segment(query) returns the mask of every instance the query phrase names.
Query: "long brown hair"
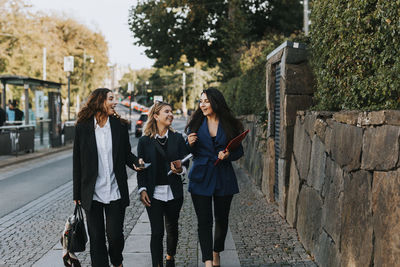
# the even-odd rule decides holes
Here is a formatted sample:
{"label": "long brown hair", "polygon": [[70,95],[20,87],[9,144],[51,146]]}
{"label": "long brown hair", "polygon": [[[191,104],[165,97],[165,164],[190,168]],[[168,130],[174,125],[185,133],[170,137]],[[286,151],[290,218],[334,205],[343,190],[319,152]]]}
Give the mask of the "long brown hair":
{"label": "long brown hair", "polygon": [[[87,101],[83,107],[81,109],[78,114],[77,123],[90,120],[91,119],[98,113],[100,113],[105,116],[108,116],[107,109],[106,105],[107,95],[111,90],[107,88],[98,88],[93,91],[90,95]],[[115,117],[126,123],[127,123],[127,121],[120,118],[120,116],[116,113],[115,112],[114,117]]]}
{"label": "long brown hair", "polygon": [[[203,91],[202,94],[206,94],[207,97],[210,102],[212,109],[216,114],[226,135],[228,142],[238,135],[243,132],[244,128],[240,120],[236,118],[231,110],[227,104],[225,99],[222,93],[216,88],[211,87]],[[197,108],[192,115],[188,123],[185,128],[185,130],[188,134],[189,131],[193,133],[198,131],[205,118],[199,104]]]}
{"label": "long brown hair", "polygon": [[[172,107],[169,103],[158,101],[156,101],[152,107],[150,109],[147,122],[145,126],[144,133],[145,136],[150,136],[151,138],[155,137],[158,132],[157,124],[154,115],[156,114],[158,115],[162,108],[166,106],[168,106]],[[167,129],[173,132],[175,132],[175,131],[170,125]]]}

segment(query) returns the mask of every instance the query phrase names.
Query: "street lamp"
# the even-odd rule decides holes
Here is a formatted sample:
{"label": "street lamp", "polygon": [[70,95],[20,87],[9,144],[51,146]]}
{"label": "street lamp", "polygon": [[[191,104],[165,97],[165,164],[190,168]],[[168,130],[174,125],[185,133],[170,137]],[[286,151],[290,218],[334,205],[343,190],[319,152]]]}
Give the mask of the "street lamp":
{"label": "street lamp", "polygon": [[146,99],[145,97],[146,101],[145,104],[146,102],[146,106],[148,106],[148,89],[150,82],[148,80],[145,82],[146,86],[146,94],[145,95]]}
{"label": "street lamp", "polygon": [[[82,91],[85,92],[86,75],[86,62],[87,58],[90,58],[90,63],[94,63],[94,57],[90,55],[86,55],[86,51],[84,48],[83,61],[83,68],[82,87]],[[79,110],[79,106],[78,105],[79,101],[77,101],[77,105],[76,110]],[[77,96],[79,99],[79,94]]]}
{"label": "street lamp", "polygon": [[132,82],[128,82],[128,90],[127,90],[129,94],[129,117],[131,120],[132,106],[132,98],[133,94],[132,94],[134,90],[134,83]]}
{"label": "street lamp", "polygon": [[[184,68],[182,75],[182,83],[183,81],[182,88],[183,97],[182,108],[183,116],[186,117],[187,117],[187,113],[186,98],[186,75],[185,70]],[[184,63],[184,67],[189,67],[190,65],[191,64],[187,63],[188,62]]]}
{"label": "street lamp", "polygon": [[68,57],[64,57],[64,71],[67,72],[68,84],[68,122],[70,119],[70,76],[72,71],[73,73],[74,63],[74,57],[72,56],[66,56]]}

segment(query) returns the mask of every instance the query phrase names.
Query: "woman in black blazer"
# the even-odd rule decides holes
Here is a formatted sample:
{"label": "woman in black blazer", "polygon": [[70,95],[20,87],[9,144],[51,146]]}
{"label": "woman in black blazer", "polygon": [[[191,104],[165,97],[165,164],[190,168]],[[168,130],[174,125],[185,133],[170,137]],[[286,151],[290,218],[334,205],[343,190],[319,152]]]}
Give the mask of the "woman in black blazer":
{"label": "woman in black blazer", "polygon": [[[141,200],[146,207],[151,225],[151,240],[150,244],[152,259],[152,263],[154,267],[163,266],[163,252],[164,218],[167,235],[167,246],[166,267],[175,266],[174,260],[178,239],[178,223],[179,215],[183,202],[183,185],[181,176],[185,171],[188,166],[188,162],[183,167],[180,160],[183,159],[188,153],[184,140],[181,134],[174,131],[171,127],[173,119],[172,108],[169,104],[162,102],[156,102],[152,107],[149,112],[148,120],[144,132],[144,136],[140,138],[138,145],[138,156],[147,163],[152,163],[149,167],[137,174],[138,186]],[[166,174],[171,170],[171,175]]]}
{"label": "woman in black blazer", "polygon": [[[129,140],[128,127],[126,121],[119,118],[114,109],[116,105],[112,91],[105,88],[100,88],[93,91],[84,107],[79,111],[75,132],[75,138],[73,152],[73,199],[85,209],[90,240],[90,251],[92,266],[97,267],[109,266],[108,254],[113,266],[122,266],[122,253],[124,246],[123,225],[125,214],[125,209],[129,204],[129,199],[126,166],[136,170],[137,157],[131,153],[131,148]],[[109,247],[107,252],[105,233],[107,237]],[[104,213],[106,224],[104,225]]]}

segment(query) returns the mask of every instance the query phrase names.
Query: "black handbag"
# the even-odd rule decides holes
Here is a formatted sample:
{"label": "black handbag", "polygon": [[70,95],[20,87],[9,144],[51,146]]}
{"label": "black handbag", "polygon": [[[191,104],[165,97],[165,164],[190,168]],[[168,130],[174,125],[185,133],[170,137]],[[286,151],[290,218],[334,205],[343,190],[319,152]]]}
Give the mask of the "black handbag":
{"label": "black handbag", "polygon": [[84,219],[81,205],[77,204],[76,204],[74,212],[74,215],[69,218],[71,227],[71,229],[68,234],[68,251],[71,252],[81,252],[85,251],[86,244],[88,240],[84,222]]}

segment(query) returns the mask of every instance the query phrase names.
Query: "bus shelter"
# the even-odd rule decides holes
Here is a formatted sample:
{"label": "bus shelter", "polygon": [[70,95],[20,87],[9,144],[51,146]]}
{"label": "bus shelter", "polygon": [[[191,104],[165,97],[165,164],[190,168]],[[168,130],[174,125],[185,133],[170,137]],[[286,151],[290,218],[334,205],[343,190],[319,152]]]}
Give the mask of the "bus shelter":
{"label": "bus shelter", "polygon": [[[53,82],[24,76],[12,75],[0,75],[0,82],[2,85],[1,104],[4,110],[6,110],[7,101],[6,86],[9,85],[23,87],[24,93],[24,118],[23,125],[13,125],[0,127],[0,140],[2,144],[6,144],[6,140],[10,140],[10,145],[1,146],[5,149],[0,149],[0,154],[10,154],[13,152],[26,151],[34,151],[34,145],[36,121],[30,121],[29,110],[30,97],[29,92],[33,92],[40,89],[47,91],[48,107],[49,146],[54,147],[61,146],[61,127],[62,123],[61,118],[61,94],[60,92],[62,83]],[[40,132],[41,143],[43,140],[43,119],[40,123],[41,133]],[[11,153],[8,153],[10,149]]]}

